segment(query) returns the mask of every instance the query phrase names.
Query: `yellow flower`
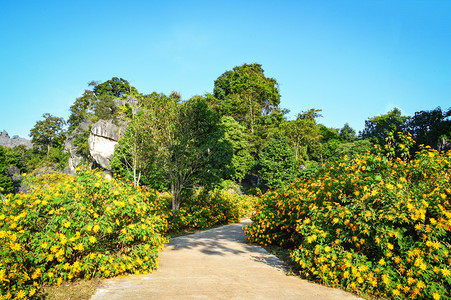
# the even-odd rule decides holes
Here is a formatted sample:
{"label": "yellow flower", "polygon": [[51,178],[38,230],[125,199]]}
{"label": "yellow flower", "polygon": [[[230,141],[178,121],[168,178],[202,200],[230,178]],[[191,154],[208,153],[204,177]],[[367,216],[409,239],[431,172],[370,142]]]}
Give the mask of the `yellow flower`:
{"label": "yellow flower", "polygon": [[44,242],[42,242],[40,246],[44,249],[46,249],[48,244],[45,240]]}
{"label": "yellow flower", "polygon": [[72,224],[68,221],[67,220],[64,224],[63,222],[63,226],[67,228]]}
{"label": "yellow flower", "polygon": [[439,293],[435,292],[432,294],[434,300],[439,300],[441,297]]}
{"label": "yellow flower", "polygon": [[93,243],[92,244],[96,242],[96,238],[94,236],[90,236],[89,241],[91,242],[89,243]]}
{"label": "yellow flower", "polygon": [[22,299],[26,297],[26,292],[22,290],[20,290],[17,294],[17,298],[20,299]]}
{"label": "yellow flower", "polygon": [[380,264],[378,265],[384,266],[385,265],[385,261],[382,257],[382,259],[380,259],[378,263]]}
{"label": "yellow flower", "polygon": [[451,275],[451,271],[449,269],[445,268],[444,268],[440,271],[442,271],[443,276],[448,277]]}

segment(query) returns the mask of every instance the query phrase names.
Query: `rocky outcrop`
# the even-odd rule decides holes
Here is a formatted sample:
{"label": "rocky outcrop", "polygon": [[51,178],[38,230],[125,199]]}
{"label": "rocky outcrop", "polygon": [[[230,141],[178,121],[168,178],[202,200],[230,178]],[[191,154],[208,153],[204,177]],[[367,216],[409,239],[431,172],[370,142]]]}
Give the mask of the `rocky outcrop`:
{"label": "rocky outcrop", "polygon": [[114,153],[114,149],[126,128],[125,124],[119,126],[115,124],[110,120],[100,120],[92,126],[88,141],[89,146],[90,154],[97,164],[106,170],[111,172],[111,167],[110,163],[112,160]]}
{"label": "rocky outcrop", "polygon": [[17,136],[13,136],[13,138],[10,137],[8,133],[4,130],[0,135],[0,145],[3,146],[10,147],[8,148],[13,148],[20,145],[24,145],[27,149],[31,149],[32,145],[31,141]]}
{"label": "rocky outcrop", "polygon": [[70,154],[68,165],[69,166],[64,169],[64,173],[71,174],[75,174],[75,169],[79,164],[85,160],[81,151],[76,145],[75,141],[79,139],[84,140],[82,139],[87,139],[90,133],[90,128],[91,122],[88,120],[80,123],[72,132],[72,133],[67,136],[65,142],[65,150],[69,152]]}

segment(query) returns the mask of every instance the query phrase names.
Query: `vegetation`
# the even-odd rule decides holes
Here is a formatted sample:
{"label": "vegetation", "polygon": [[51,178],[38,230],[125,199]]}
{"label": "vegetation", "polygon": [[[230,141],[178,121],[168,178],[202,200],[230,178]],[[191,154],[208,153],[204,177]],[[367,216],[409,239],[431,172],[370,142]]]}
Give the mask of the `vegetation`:
{"label": "vegetation", "polygon": [[[158,252],[166,240],[164,235],[187,229],[203,229],[236,221],[255,212],[246,233],[251,241],[266,245],[282,246],[289,251],[302,276],[333,286],[389,298],[448,298],[451,283],[449,262],[451,218],[449,203],[450,193],[450,166],[451,108],[417,112],[411,117],[402,115],[399,109],[368,119],[359,135],[347,123],[341,128],[329,128],[319,123],[321,109],[311,107],[299,112],[295,120],[286,120],[287,110],[280,107],[280,95],[277,81],[265,75],[261,64],[242,64],[224,73],[215,80],[213,93],[184,100],[175,91],[169,95],[158,93],[142,94],[125,79],[116,77],[102,83],[93,81],[71,107],[66,129],[64,120],[47,113],[31,130],[34,149],[0,147],[0,189],[2,205],[0,209],[0,294],[18,298],[33,297],[43,285],[57,285],[64,281],[150,272],[157,267]],[[115,177],[108,182],[99,170],[88,170],[91,163],[88,140],[92,124],[102,119],[126,127],[117,144],[111,164]],[[67,164],[69,155],[63,148],[67,136],[75,143],[74,151],[85,160],[75,176],[56,174],[25,177],[32,190],[24,194],[13,194],[14,184],[6,171],[11,166],[16,166],[21,174],[62,170]]]}
{"label": "vegetation", "polygon": [[[251,241],[266,245],[279,245],[291,249],[291,257],[297,263],[301,275],[328,285],[388,298],[446,299],[450,297],[451,273],[449,264],[451,247],[451,214],[449,200],[451,193],[450,177],[451,153],[441,155],[429,147],[423,148],[413,160],[389,159],[376,145],[377,151],[329,162],[309,180],[299,180],[288,186],[264,195],[258,205],[250,226],[246,228],[246,234]],[[412,142],[411,137],[399,135],[407,142]]]}

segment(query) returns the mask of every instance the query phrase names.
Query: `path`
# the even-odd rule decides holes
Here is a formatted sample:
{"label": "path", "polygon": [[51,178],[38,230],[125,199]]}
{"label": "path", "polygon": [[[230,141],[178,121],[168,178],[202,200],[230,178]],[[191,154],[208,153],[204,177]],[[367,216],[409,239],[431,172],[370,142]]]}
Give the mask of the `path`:
{"label": "path", "polygon": [[329,288],[294,277],[285,275],[285,265],[277,258],[258,246],[247,244],[242,228],[251,222],[247,220],[240,223],[229,225],[186,236],[171,239],[160,256],[160,268],[152,274],[109,279],[105,281],[104,287],[96,291],[90,300],[137,299],[316,299],[360,299],[352,294],[336,289]]}

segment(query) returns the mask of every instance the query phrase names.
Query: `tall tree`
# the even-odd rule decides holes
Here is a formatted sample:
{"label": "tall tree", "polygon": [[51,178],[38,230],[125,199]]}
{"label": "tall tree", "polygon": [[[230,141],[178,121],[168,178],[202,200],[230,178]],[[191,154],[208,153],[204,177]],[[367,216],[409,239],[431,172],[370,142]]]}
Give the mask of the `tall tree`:
{"label": "tall tree", "polygon": [[428,145],[437,150],[440,138],[445,138],[451,141],[451,108],[444,112],[439,106],[435,110],[415,112],[415,115],[407,120],[407,131],[411,133],[418,144],[423,144]]}
{"label": "tall tree", "polygon": [[405,127],[405,123],[408,117],[402,115],[400,110],[398,108],[394,108],[393,110],[385,114],[371,118],[365,121],[365,127],[363,131],[359,135],[364,139],[369,138],[373,143],[377,143],[380,145],[384,145],[387,139],[391,137],[398,132],[403,132]]}
{"label": "tall tree", "polygon": [[197,184],[210,184],[219,179],[222,175],[223,170],[222,166],[230,166],[233,153],[230,143],[223,139],[224,134],[218,125],[218,117],[210,108],[203,97],[197,97],[185,102],[180,102],[180,95],[174,93],[169,96],[155,93],[144,99],[144,104],[142,108],[142,115],[140,126],[146,131],[148,143],[147,148],[149,157],[153,157],[156,165],[166,173],[171,185],[172,201],[172,210],[175,215],[179,209],[182,201],[181,195],[184,189],[190,188]]}
{"label": "tall tree", "polygon": [[32,143],[37,146],[46,147],[47,149],[47,157],[51,146],[55,146],[54,147],[62,145],[65,137],[65,131],[64,129],[65,123],[64,119],[54,116],[48,113],[43,114],[44,120],[37,121],[35,125],[30,132],[30,136],[32,139]]}
{"label": "tall tree", "polygon": [[125,94],[131,95],[132,93],[137,92],[136,88],[132,86],[128,81],[122,78],[114,77],[112,79],[99,84],[96,82],[91,82],[90,85],[94,86],[93,91],[97,96],[102,95],[110,95],[114,97],[121,97]]}
{"label": "tall tree", "polygon": [[0,195],[3,194],[8,194],[13,192],[14,190],[14,185],[12,180],[11,177],[6,174],[7,169],[9,165],[7,161],[6,152],[4,148],[0,144]]}
{"label": "tall tree", "polygon": [[223,115],[231,116],[238,121],[246,123],[253,134],[254,128],[257,118],[270,113],[273,110],[278,107],[280,100],[280,96],[278,88],[278,84],[275,79],[266,77],[260,64],[255,63],[253,64],[244,64],[224,73],[215,81],[214,90],[214,95],[219,101],[219,109]]}
{"label": "tall tree", "polygon": [[283,129],[290,142],[292,143],[295,153],[296,160],[304,161],[308,159],[307,155],[307,151],[308,147],[311,147],[318,143],[321,137],[320,128],[316,122],[316,118],[321,117],[320,109],[310,109],[299,114],[296,120],[285,122],[283,125]]}
{"label": "tall tree", "polygon": [[264,179],[267,186],[272,189],[280,187],[295,180],[297,178],[298,172],[293,150],[289,145],[286,137],[280,134],[275,134],[270,140],[267,146],[262,151],[260,155],[259,168],[260,176]]}
{"label": "tall tree", "polygon": [[245,132],[245,128],[230,116],[223,116],[220,121],[220,125],[224,133],[224,139],[229,142],[233,150],[233,157],[231,163],[231,173],[226,176],[235,181],[239,182],[246,176],[248,172],[252,167],[253,159],[249,152],[249,144]]}

